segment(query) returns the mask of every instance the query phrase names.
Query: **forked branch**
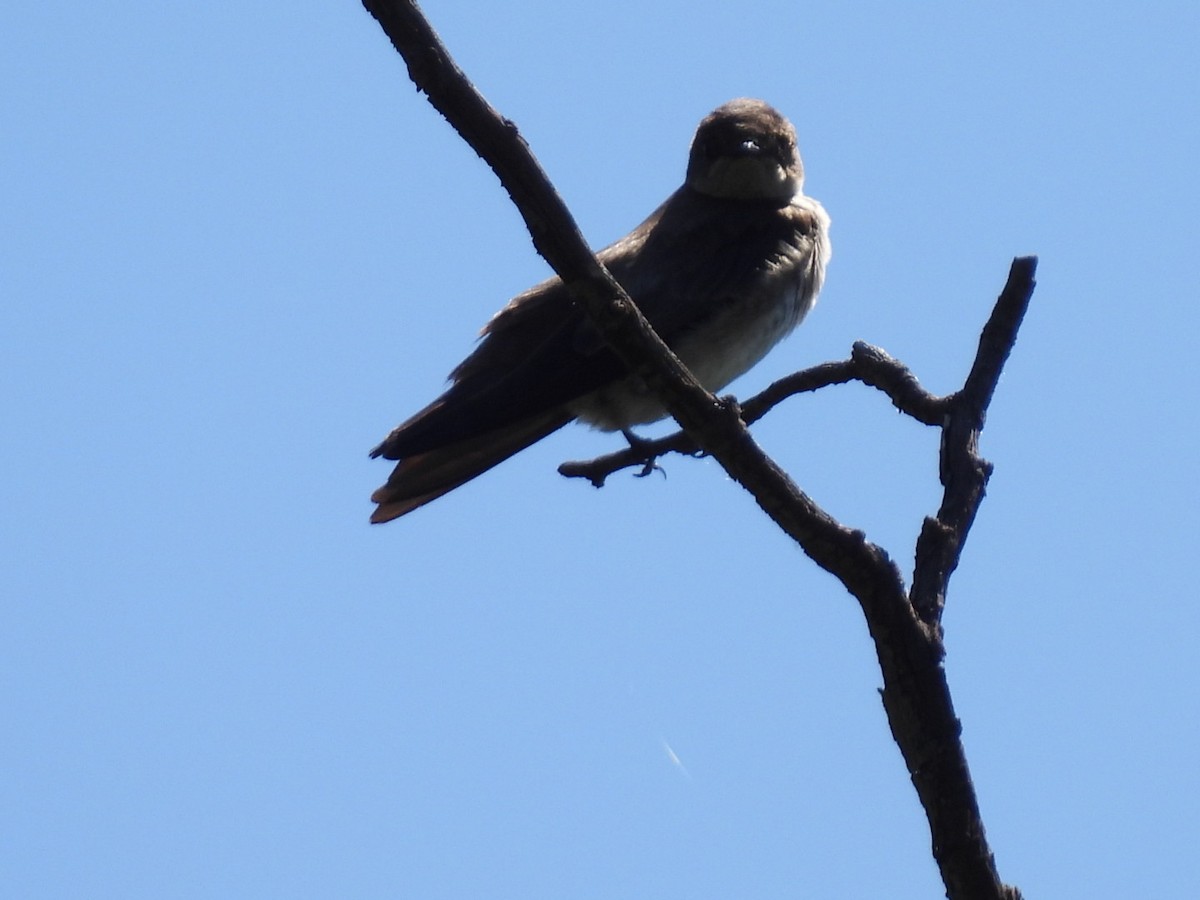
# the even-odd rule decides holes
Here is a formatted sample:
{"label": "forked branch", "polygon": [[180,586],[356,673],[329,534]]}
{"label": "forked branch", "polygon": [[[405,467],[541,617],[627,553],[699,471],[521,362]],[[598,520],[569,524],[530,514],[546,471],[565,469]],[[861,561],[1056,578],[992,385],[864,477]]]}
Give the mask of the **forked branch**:
{"label": "forked branch", "polygon": [[[934,853],[950,900],[1019,900],[1020,892],[1001,883],[985,837],[944,672],[940,620],[947,585],[982,497],[990,466],[978,456],[977,445],[986,410],[1033,288],[1034,258],[1016,259],[964,388],[946,398],[928,394],[906,368],[878,349],[856,343],[850,360],[816,367],[785,378],[744,404],[718,399],[703,389],[651,329],[628,296],[595,259],[569,213],[512,124],[489,106],[458,68],[414,3],[397,0],[362,0],[407,62],[411,79],[495,172],[525,219],[534,242],[626,366],[652,389],[684,430],[650,451],[708,452],[753,495],[757,503],[819,565],[839,578],[861,605],[874,641],[884,683],[882,695],[889,722],[929,821]],[[820,508],[757,446],[746,427],[786,397],[855,378],[882,390],[897,408],[924,423],[944,427],[941,473],[946,495],[936,517],[928,518],[920,539],[911,595],[890,556],[858,531],[842,525]],[[610,459],[581,474],[595,481],[631,462]]]}

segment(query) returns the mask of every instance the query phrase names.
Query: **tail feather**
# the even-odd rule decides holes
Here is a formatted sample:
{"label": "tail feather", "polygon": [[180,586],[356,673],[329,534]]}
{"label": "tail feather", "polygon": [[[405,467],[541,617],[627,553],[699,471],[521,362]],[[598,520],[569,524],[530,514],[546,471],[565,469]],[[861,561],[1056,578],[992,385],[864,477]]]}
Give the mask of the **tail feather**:
{"label": "tail feather", "polygon": [[370,517],[371,523],[378,524],[395,519],[434,500],[483,473],[571,421],[573,416],[559,409],[487,433],[403,458],[396,467],[386,483],[374,492],[370,499],[379,505]]}

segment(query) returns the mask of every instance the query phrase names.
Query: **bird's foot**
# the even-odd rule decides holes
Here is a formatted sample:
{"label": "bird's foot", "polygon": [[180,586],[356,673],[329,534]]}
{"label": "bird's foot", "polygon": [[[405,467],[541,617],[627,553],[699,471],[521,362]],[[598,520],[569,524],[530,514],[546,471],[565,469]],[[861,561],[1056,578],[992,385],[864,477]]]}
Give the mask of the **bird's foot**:
{"label": "bird's foot", "polygon": [[643,466],[640,472],[635,473],[635,477],[643,478],[655,471],[659,471],[666,477],[665,469],[657,464],[657,454],[654,449],[655,441],[641,437],[626,429],[620,431],[629,444],[629,446]]}

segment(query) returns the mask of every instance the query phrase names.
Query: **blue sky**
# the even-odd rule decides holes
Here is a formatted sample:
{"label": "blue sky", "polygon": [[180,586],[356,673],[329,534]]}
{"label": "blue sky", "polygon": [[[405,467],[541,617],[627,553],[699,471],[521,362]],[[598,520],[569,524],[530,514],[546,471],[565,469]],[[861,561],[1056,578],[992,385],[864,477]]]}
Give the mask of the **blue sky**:
{"label": "blue sky", "polygon": [[[0,501],[3,626],[0,633],[0,877],[13,897],[922,898],[941,895],[925,825],[879,705],[876,661],[856,603],[784,538],[712,461],[667,460],[667,478],[615,477],[603,491],[557,476],[557,463],[611,450],[613,439],[578,428],[562,432],[409,519],[370,529],[368,494],[388,473],[366,450],[436,392],[493,310],[547,272],[495,178],[417,93],[376,23],[355,3],[10,5],[0,13],[7,49],[0,61],[0,247]],[[478,87],[519,126],[596,248],[622,235],[679,184],[694,124],[732,96],[763,96],[796,122],[811,192],[833,215],[834,257],[821,303],[800,331],[733,388],[743,394],[869,340],[903,359],[937,393],[958,387],[1013,255],[1040,254],[1039,289],[992,408],[982,448],[997,470],[952,589],[946,618],[949,677],[1000,872],[1034,898],[1196,897],[1200,882],[1190,858],[1200,841],[1196,575],[1196,237],[1200,8],[1193,4],[826,4],[747,2],[734,7],[620,1],[590,8],[526,1],[495,10],[429,1],[425,11]],[[881,395],[850,385],[791,401],[754,428],[761,442],[828,511],[885,545],[907,571],[921,517],[937,508],[936,433],[895,415]]]}

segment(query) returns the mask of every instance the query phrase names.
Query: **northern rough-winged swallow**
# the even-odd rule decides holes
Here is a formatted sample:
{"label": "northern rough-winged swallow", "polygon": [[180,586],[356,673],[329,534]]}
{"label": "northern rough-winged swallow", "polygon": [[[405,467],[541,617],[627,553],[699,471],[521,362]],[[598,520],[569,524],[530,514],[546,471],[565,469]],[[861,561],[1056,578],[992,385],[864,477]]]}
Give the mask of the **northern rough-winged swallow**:
{"label": "northern rough-winged swallow", "polygon": [[[740,99],[724,104],[701,121],[691,147],[685,183],[635,230],[597,254],[659,334],[708,390],[719,390],[753,366],[800,322],[816,301],[830,255],[829,218],[820,203],[802,194],[803,170],[792,124],[762,100]],[[459,486],[575,419],[610,432],[661,419],[666,410],[612,353],[557,277],[514,297],[485,327],[479,347],[451,373],[451,385],[440,397],[392,431],[370,455],[399,461],[387,483],[374,492],[374,524],[400,517]]]}

